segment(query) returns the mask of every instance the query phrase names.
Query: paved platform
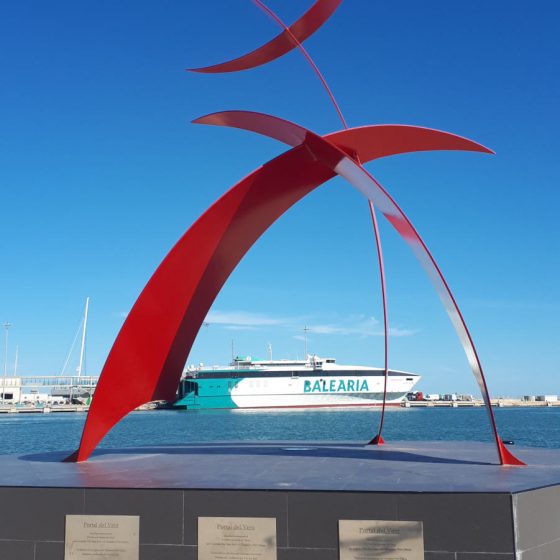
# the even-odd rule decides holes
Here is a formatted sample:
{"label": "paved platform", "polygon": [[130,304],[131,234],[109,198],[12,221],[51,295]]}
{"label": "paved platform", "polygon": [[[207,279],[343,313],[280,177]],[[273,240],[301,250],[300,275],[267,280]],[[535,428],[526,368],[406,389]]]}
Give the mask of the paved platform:
{"label": "paved platform", "polygon": [[231,442],[152,446],[97,451],[87,463],[61,463],[68,452],[0,456],[0,558],[27,560],[63,560],[65,514],[140,515],[140,560],[183,560],[197,558],[197,521],[199,516],[276,517],[279,560],[336,560],[338,556],[338,519],[414,520],[424,522],[425,560],[558,560],[560,553],[560,450],[512,447],[516,456],[528,463],[528,467],[499,467],[494,445],[471,442],[392,442],[375,448],[352,442]]}
{"label": "paved platform", "polygon": [[560,451],[538,448],[512,448],[517,456],[527,463],[528,467],[500,467],[497,463],[497,455],[493,444],[470,442],[392,442],[382,446],[371,446],[350,442],[293,442],[228,442],[151,446],[112,450],[97,450],[88,462],[76,464],[61,462],[68,452],[0,456],[1,485],[49,487],[122,488],[250,489],[273,490],[289,488],[296,490],[336,490],[378,492],[516,492],[560,484]]}

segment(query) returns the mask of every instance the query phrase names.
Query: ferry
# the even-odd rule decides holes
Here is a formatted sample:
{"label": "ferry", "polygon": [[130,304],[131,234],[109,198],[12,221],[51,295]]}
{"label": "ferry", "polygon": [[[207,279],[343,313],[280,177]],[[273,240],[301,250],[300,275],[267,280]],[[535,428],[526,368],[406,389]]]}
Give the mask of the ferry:
{"label": "ferry", "polygon": [[[250,356],[234,358],[229,366],[199,367],[190,366],[184,373],[179,384],[178,397],[173,406],[178,408],[195,409],[206,409],[332,407],[377,406],[383,403],[385,369],[362,366],[339,365],[334,358],[322,358],[316,355],[308,355],[306,360],[257,360]],[[420,375],[389,369],[386,403],[398,406],[420,379]]]}

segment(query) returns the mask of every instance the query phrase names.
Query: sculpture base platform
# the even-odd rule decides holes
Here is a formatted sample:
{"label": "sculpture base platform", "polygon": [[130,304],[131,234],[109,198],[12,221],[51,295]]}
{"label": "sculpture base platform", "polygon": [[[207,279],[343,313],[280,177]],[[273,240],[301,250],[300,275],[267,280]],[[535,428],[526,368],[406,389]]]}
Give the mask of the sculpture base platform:
{"label": "sculpture base platform", "polygon": [[423,521],[425,560],[558,560],[560,556],[560,450],[514,447],[515,455],[527,463],[527,467],[498,467],[494,445],[470,442],[390,442],[382,446],[368,446],[347,442],[233,442],[190,444],[97,451],[87,463],[61,463],[66,453],[0,456],[0,558],[19,560],[64,560],[65,514],[140,515],[140,560],[193,560],[197,558],[197,517],[276,517],[278,560],[338,560],[338,519]]}

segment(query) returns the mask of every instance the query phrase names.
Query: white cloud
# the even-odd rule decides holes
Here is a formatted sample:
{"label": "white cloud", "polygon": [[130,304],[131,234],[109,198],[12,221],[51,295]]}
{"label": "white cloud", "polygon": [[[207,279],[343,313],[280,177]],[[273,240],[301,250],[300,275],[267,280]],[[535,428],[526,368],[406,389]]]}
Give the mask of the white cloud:
{"label": "white cloud", "polygon": [[213,324],[226,325],[230,327],[247,327],[270,326],[276,326],[286,324],[286,319],[271,317],[261,314],[239,311],[225,311],[211,310],[204,321]]}
{"label": "white cloud", "polygon": [[[309,332],[316,334],[351,336],[369,337],[374,336],[383,336],[384,332],[383,327],[378,320],[373,317],[357,316],[353,316],[334,324],[318,324],[309,326]],[[412,330],[389,327],[389,336],[409,336],[415,333]]]}
{"label": "white cloud", "polygon": [[395,327],[389,327],[389,336],[396,337],[407,336],[411,336],[417,333],[418,332],[417,330],[409,329],[403,329]]}
{"label": "white cloud", "polygon": [[[289,329],[295,331],[301,331],[306,324],[310,334],[321,335],[356,336],[362,337],[383,336],[383,327],[377,319],[363,315],[351,315],[330,323],[314,323],[310,317],[280,317],[263,314],[241,311],[227,311],[211,310],[204,321],[212,325],[217,325],[230,330],[256,330],[260,328],[273,327]],[[393,337],[414,335],[415,331],[390,326],[389,335]],[[293,337],[297,340],[305,340],[304,336],[298,334]]]}

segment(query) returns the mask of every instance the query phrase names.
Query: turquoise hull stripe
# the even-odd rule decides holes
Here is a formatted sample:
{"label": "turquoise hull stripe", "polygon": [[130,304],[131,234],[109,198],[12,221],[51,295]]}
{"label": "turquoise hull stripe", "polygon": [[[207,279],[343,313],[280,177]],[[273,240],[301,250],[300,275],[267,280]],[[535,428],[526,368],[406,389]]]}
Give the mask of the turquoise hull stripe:
{"label": "turquoise hull stripe", "polygon": [[196,380],[197,387],[197,391],[191,391],[175,402],[173,406],[182,407],[187,407],[187,409],[197,409],[228,408],[226,409],[238,408],[231,397],[231,391],[242,378],[231,378],[229,379],[204,379]]}

